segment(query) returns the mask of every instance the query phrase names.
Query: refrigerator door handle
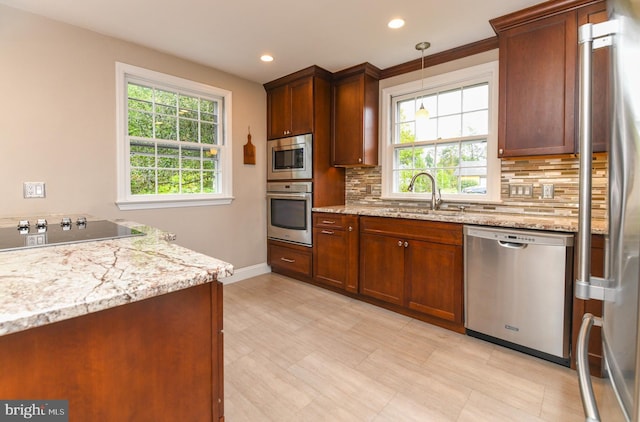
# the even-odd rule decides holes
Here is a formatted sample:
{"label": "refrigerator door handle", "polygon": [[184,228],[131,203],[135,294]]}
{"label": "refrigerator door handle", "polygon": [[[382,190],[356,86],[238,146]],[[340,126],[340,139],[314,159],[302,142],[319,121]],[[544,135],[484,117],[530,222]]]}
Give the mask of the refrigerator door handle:
{"label": "refrigerator door handle", "polygon": [[587,312],[583,317],[578,337],[576,351],[576,362],[579,385],[586,422],[599,422],[600,418],[591,380],[588,358],[588,345],[591,329],[593,325],[602,326],[602,320]]}
{"label": "refrigerator door handle", "polygon": [[[579,168],[579,221],[577,241],[578,257],[577,275],[575,285],[575,296],[579,299],[595,299],[604,300],[608,290],[611,284],[608,280],[608,274],[603,278],[592,277],[590,273],[591,257],[591,216],[592,200],[591,196],[592,184],[592,135],[591,131],[592,105],[592,49],[604,46],[611,41],[610,34],[617,32],[617,22],[614,20],[597,24],[587,23],[579,27],[579,145],[580,151]],[[605,41],[594,44],[594,40],[603,39],[604,37]]]}

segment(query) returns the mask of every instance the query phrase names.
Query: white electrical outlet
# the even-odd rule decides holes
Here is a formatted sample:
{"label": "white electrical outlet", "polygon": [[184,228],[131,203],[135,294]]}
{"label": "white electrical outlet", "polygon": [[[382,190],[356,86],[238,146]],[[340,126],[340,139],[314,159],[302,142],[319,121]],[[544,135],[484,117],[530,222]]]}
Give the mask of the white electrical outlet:
{"label": "white electrical outlet", "polygon": [[23,182],[23,198],[46,198],[45,186],[45,182]]}
{"label": "white electrical outlet", "polygon": [[542,199],[553,199],[554,197],[554,185],[552,184],[543,184],[542,187]]}

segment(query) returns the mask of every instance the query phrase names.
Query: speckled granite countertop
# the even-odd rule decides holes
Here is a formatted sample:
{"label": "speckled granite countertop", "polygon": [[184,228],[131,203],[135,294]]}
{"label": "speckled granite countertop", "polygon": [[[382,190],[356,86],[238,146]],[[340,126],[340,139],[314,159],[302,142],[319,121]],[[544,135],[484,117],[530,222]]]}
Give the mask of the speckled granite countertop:
{"label": "speckled granite countertop", "polygon": [[[127,238],[0,252],[0,335],[5,335],[164,294],[213,281],[232,275],[233,269],[232,265],[214,258],[195,252],[170,242],[171,235],[160,230],[130,222],[115,221],[121,224],[143,231],[147,235]],[[16,223],[16,219],[0,220],[0,227]]]}
{"label": "speckled granite countertop", "polygon": [[[578,232],[578,222],[577,218],[542,216],[522,214],[491,213],[476,213],[452,209],[432,211],[424,208],[381,207],[342,205],[337,206],[312,208],[314,212],[319,212],[399,218],[415,219],[487,226],[567,232]],[[606,234],[606,221],[592,221],[592,234]]]}

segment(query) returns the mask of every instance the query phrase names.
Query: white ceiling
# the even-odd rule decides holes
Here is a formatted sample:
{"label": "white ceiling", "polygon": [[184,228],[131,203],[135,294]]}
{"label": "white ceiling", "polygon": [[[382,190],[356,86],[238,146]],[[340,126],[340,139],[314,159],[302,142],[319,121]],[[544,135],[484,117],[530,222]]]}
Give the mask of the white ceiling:
{"label": "white ceiling", "polygon": [[[536,0],[237,0],[0,0],[0,3],[146,46],[219,69],[262,84],[314,64],[333,72],[367,61],[382,69],[410,61],[421,57],[414,44],[423,41],[431,41],[431,48],[425,51],[426,56],[494,36],[488,20],[542,2]],[[402,17],[407,23],[402,29],[390,30],[386,24],[393,17]],[[275,61],[263,64],[258,58],[265,53],[273,54]]]}

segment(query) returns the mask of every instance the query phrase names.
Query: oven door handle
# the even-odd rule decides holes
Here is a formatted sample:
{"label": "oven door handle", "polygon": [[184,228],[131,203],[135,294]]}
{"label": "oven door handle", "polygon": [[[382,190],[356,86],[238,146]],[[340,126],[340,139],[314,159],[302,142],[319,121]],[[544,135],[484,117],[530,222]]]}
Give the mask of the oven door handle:
{"label": "oven door handle", "polygon": [[296,198],[303,199],[307,199],[310,195],[310,193],[280,193],[274,194],[268,193],[266,198],[271,198],[292,199]]}

